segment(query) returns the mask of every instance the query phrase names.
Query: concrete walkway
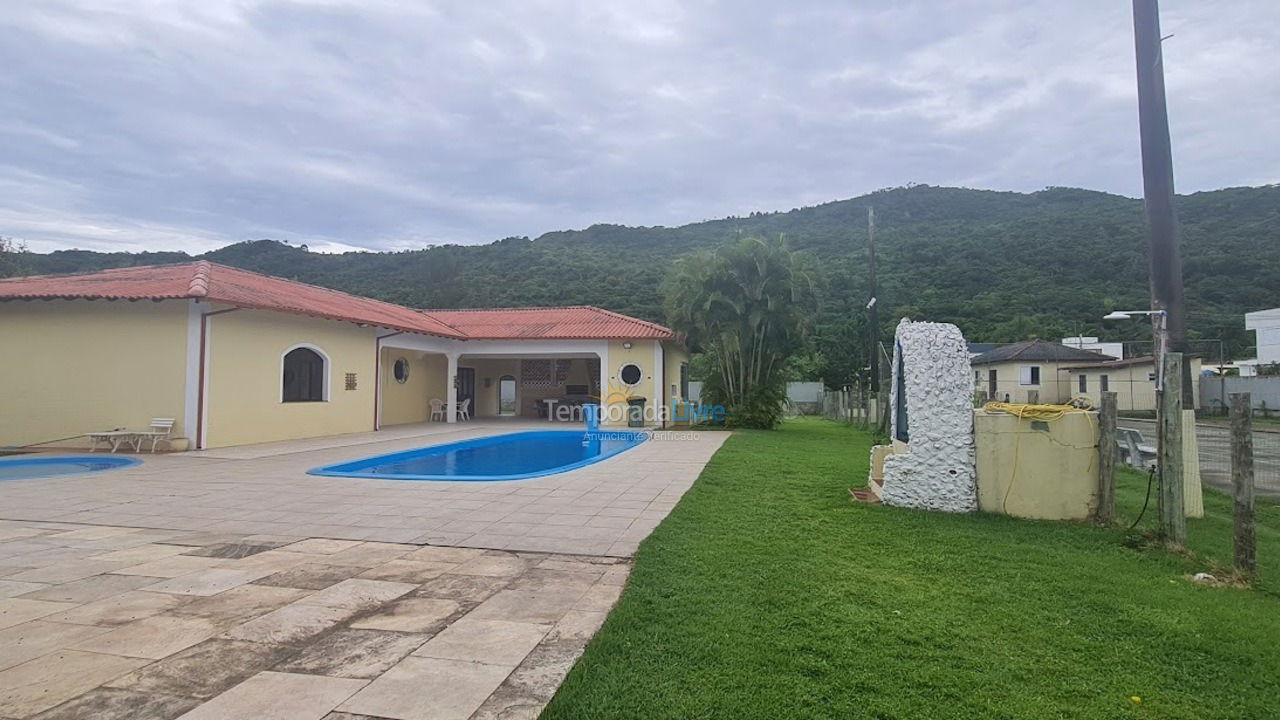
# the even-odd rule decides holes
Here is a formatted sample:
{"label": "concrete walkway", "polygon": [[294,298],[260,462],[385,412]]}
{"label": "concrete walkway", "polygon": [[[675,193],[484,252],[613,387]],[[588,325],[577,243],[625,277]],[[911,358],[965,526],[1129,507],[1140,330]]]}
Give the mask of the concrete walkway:
{"label": "concrete walkway", "polygon": [[445,483],[314,477],[304,471],[326,463],[546,424],[474,423],[458,426],[414,426],[376,433],[162,456],[145,455],[140,467],[89,475],[0,482],[0,720],[142,720],[251,718],[255,720],[489,720],[537,717],[619,596],[630,569],[629,556],[686,491],[728,433],[687,433],[656,438],[596,465],[556,476],[503,483]]}
{"label": "concrete walkway", "polygon": [[142,455],[142,466],[93,475],[0,482],[0,518],[238,534],[261,534],[299,538],[315,537],[627,557],[672,508],[727,436],[724,432],[691,432],[664,434],[600,463],[559,475],[512,482],[423,482],[309,476],[305,471],[325,464],[490,434],[549,427],[547,422],[497,422],[421,425],[372,433],[168,455]]}
{"label": "concrete walkway", "polygon": [[0,719],[123,720],[285,720],[392,718],[402,720],[536,718],[622,591],[630,563],[620,559],[312,538],[286,544],[267,538],[54,523],[0,522]]}

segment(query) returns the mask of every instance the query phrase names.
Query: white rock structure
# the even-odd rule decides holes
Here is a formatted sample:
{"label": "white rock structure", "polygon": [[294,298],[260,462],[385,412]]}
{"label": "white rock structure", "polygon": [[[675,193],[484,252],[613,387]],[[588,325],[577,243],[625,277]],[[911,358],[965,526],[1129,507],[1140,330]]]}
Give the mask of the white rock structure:
{"label": "white rock structure", "polygon": [[883,460],[881,485],[878,492],[883,502],[890,505],[955,512],[969,512],[977,509],[973,431],[972,379],[966,342],[957,326],[944,323],[914,322],[904,319],[896,330],[890,401],[893,450]]}

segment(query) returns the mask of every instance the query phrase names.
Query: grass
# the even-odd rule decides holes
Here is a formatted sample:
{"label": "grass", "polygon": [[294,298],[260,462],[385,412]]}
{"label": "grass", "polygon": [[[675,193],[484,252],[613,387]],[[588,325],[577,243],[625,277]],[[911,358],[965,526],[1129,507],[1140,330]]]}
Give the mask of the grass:
{"label": "grass", "polygon": [[[846,490],[865,481],[870,440],[864,433],[822,420],[801,419],[772,432],[740,431],[730,438],[672,514],[641,547],[623,598],[543,714],[548,719],[661,718],[1276,718],[1280,704],[1280,599],[1271,584],[1255,590],[1192,585],[1187,574],[1230,560],[1229,505],[1217,494],[1207,498],[1209,518],[1191,523],[1192,558],[1144,548],[1122,529],[1081,524],[1022,521],[995,515],[950,515],[852,503]],[[1263,574],[1280,574],[1280,513],[1271,505],[1261,507]],[[1133,518],[1141,504],[1146,477],[1130,472],[1121,478],[1121,513]]]}

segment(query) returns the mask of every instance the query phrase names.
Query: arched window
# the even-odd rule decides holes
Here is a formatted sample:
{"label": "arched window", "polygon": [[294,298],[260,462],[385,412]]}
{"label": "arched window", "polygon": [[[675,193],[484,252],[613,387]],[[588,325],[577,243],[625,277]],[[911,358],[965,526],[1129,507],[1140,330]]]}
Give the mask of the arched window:
{"label": "arched window", "polygon": [[286,353],[283,359],[282,386],[282,402],[321,402],[325,400],[325,357],[315,350],[307,347],[297,347]]}
{"label": "arched window", "polygon": [[518,414],[517,387],[517,382],[515,377],[511,375],[503,375],[498,382],[499,415],[504,416],[513,416]]}

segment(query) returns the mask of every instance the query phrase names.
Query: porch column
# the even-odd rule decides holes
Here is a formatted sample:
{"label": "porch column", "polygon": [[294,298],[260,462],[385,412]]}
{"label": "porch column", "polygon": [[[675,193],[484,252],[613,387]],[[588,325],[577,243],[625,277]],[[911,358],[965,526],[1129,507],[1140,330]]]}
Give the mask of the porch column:
{"label": "porch column", "polygon": [[456,423],[457,399],[457,389],[456,384],[458,365],[458,354],[454,353],[447,353],[447,360],[446,406],[446,423]]}

